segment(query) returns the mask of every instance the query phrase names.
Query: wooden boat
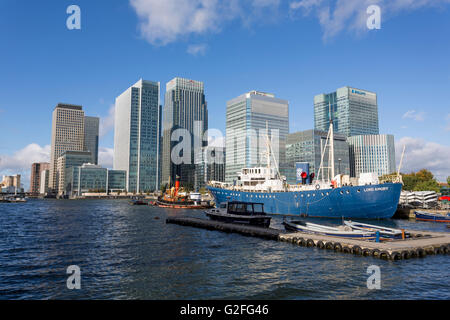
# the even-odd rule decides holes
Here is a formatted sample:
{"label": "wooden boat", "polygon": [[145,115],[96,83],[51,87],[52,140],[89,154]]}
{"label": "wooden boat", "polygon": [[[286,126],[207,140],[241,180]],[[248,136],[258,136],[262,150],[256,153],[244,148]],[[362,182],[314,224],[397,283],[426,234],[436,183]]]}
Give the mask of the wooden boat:
{"label": "wooden boat", "polygon": [[264,210],[264,205],[261,203],[232,201],[233,202],[223,203],[217,208],[206,211],[205,210],[205,214],[212,220],[214,220],[228,223],[243,224],[267,228],[270,226],[271,217],[267,216]]}
{"label": "wooden boat", "polygon": [[402,236],[402,232],[404,232],[404,234],[405,238],[410,237],[410,236],[409,232],[406,232],[399,229],[390,228],[379,226],[367,224],[362,223],[353,221],[344,221],[344,224],[348,226],[354,230],[360,230],[364,231],[375,232],[379,231],[380,232],[380,236],[384,238],[396,239],[400,239],[404,236]]}
{"label": "wooden boat", "polygon": [[441,214],[422,211],[415,211],[414,213],[416,217],[416,220],[423,221],[439,222],[450,223],[450,212],[449,214],[448,212],[446,216]]}
{"label": "wooden boat", "polygon": [[348,238],[352,238],[368,240],[375,240],[376,236],[376,232],[369,231],[355,230],[347,226],[332,227],[316,224],[296,220],[294,221],[283,221],[283,226],[284,224],[286,230],[291,231],[301,232],[331,236]]}

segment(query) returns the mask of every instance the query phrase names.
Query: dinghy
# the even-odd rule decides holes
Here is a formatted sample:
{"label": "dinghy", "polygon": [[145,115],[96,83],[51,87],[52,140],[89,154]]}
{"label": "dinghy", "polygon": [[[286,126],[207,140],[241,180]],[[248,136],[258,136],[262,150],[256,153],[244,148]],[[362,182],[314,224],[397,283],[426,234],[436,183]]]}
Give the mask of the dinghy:
{"label": "dinghy", "polygon": [[[353,221],[344,221],[344,225],[348,226],[354,230],[359,230],[364,231],[375,232],[379,231],[380,232],[380,236],[384,238],[397,239],[402,238],[402,230],[398,229],[390,228],[379,226],[367,224],[362,223]],[[404,236],[405,238],[410,237],[410,236],[409,232],[404,232]]]}
{"label": "dinghy", "polygon": [[332,227],[316,224],[301,221],[295,220],[297,221],[283,221],[283,226],[284,224],[286,230],[291,231],[304,232],[308,233],[339,237],[352,238],[368,240],[375,240],[376,236],[376,232],[358,230],[354,230],[347,226]]}

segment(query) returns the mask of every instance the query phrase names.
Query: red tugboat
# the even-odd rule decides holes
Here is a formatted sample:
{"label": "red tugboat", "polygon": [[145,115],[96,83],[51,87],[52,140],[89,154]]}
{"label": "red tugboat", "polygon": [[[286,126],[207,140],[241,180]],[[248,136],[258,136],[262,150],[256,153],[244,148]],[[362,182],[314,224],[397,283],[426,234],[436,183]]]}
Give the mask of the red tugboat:
{"label": "red tugboat", "polygon": [[176,178],[175,187],[166,190],[166,192],[155,201],[154,205],[160,207],[168,208],[187,209],[205,209],[213,207],[209,201],[201,201],[201,193],[191,193],[190,195],[183,191],[183,189],[180,185],[180,178],[178,175]]}

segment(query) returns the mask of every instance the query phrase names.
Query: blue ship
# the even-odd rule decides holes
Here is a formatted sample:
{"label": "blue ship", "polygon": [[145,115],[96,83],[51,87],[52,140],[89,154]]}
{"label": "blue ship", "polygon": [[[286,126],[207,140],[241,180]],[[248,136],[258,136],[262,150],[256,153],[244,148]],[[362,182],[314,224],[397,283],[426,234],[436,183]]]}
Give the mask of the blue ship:
{"label": "blue ship", "polygon": [[[331,120],[325,148],[329,147],[329,159],[330,167],[324,167],[324,148],[318,174],[322,173],[322,179],[312,184],[313,174],[308,185],[305,178],[300,185],[290,186],[286,184],[286,178],[280,175],[276,159],[273,155],[270,139],[267,134],[267,167],[243,168],[239,174],[238,180],[232,185],[213,181],[208,184],[207,188],[213,196],[217,205],[224,202],[234,201],[253,202],[263,203],[265,212],[271,214],[311,217],[336,218],[346,218],[353,219],[357,218],[376,219],[391,218],[396,212],[402,188],[401,176],[398,171],[396,176],[390,181],[379,182],[378,176],[373,173],[361,173],[357,182],[351,183],[350,177],[339,174],[335,176],[334,165],[334,144],[333,121]],[[328,181],[324,179],[325,173],[324,168],[327,168]],[[274,167],[270,166],[273,156]]]}
{"label": "blue ship", "polygon": [[376,219],[391,218],[396,211],[398,204],[402,187],[402,183],[385,183],[381,184],[358,186],[344,186],[335,188],[299,191],[262,192],[240,191],[217,187],[209,186],[207,188],[214,197],[216,204],[232,201],[247,201],[263,203],[265,212],[272,214],[312,217],[339,218],[355,218]]}

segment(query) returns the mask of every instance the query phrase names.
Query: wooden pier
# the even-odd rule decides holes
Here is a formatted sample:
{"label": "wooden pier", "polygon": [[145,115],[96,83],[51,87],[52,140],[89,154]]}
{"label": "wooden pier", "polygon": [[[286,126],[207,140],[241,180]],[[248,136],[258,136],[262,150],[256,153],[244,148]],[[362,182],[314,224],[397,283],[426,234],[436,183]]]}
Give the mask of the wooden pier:
{"label": "wooden pier", "polygon": [[447,254],[450,252],[450,233],[424,232],[410,231],[411,237],[404,240],[396,240],[381,242],[375,242],[312,234],[298,232],[294,233],[287,233],[286,231],[270,228],[264,228],[227,223],[190,217],[182,217],[170,217],[166,219],[166,223],[175,224],[225,232],[238,233],[244,235],[285,242],[307,247],[313,247],[364,256],[370,256],[390,260],[397,260],[424,257],[428,255]]}

